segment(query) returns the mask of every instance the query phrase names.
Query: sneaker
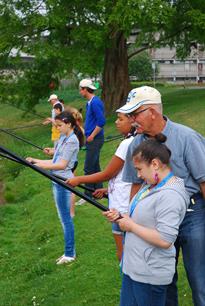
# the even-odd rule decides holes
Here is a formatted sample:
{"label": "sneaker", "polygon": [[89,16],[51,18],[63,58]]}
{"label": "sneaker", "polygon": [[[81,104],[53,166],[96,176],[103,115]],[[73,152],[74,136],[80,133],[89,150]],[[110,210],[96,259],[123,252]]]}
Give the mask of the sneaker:
{"label": "sneaker", "polygon": [[66,255],[63,254],[62,256],[56,259],[56,263],[64,257]]}
{"label": "sneaker", "polygon": [[60,258],[57,262],[56,264],[59,265],[69,263],[75,260],[75,257],[71,257],[63,255],[61,258],[60,256]]}
{"label": "sneaker", "polygon": [[79,206],[85,204],[86,202],[87,201],[81,198],[80,200],[75,203],[75,205]]}

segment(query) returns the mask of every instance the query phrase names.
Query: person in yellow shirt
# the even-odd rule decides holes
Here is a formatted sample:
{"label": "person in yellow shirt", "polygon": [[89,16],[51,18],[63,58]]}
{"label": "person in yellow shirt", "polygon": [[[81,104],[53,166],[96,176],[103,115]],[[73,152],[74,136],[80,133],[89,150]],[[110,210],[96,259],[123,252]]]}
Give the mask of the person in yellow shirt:
{"label": "person in yellow shirt", "polygon": [[64,107],[62,103],[58,100],[58,96],[56,94],[52,94],[49,98],[48,100],[52,106],[51,117],[44,119],[46,120],[42,123],[45,125],[52,123],[51,135],[51,139],[55,145],[58,140],[60,136],[60,132],[58,130],[55,125],[55,116],[59,113],[56,113],[55,106],[59,104],[61,105],[61,111],[58,106],[57,110],[58,108],[60,112],[64,111]]}

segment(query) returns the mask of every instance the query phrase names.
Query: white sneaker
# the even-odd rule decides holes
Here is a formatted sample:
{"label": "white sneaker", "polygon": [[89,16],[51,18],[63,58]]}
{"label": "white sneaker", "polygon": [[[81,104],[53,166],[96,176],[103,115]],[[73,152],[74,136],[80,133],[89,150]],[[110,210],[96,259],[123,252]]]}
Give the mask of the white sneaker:
{"label": "white sneaker", "polygon": [[63,254],[62,256],[56,259],[56,263],[62,258],[66,255]]}
{"label": "white sneaker", "polygon": [[80,200],[75,203],[75,205],[79,206],[85,204],[86,202],[87,201],[81,198]]}
{"label": "white sneaker", "polygon": [[60,258],[56,263],[57,265],[64,264],[71,262],[75,260],[75,257],[71,257],[63,255],[61,258],[60,256]]}

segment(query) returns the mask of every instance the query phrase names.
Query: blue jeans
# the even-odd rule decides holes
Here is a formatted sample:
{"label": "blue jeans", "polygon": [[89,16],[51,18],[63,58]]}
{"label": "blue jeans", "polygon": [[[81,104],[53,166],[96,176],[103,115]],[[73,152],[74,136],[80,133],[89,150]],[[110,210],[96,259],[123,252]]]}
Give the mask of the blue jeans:
{"label": "blue jeans", "polygon": [[112,222],[111,227],[112,225],[112,233],[115,234],[120,235],[124,235],[124,233],[120,228],[120,227],[116,222]]}
{"label": "blue jeans", "polygon": [[57,184],[53,182],[53,190],[54,198],[58,214],[59,217],[63,228],[65,245],[65,249],[64,253],[66,257],[67,256],[71,257],[75,256],[74,235],[74,225],[72,219],[70,215],[70,191]]}
{"label": "blue jeans", "polygon": [[133,280],[127,275],[123,274],[121,293],[120,302],[120,306],[165,306],[167,285],[153,285],[145,283],[138,282]]}
{"label": "blue jeans", "polygon": [[[100,151],[102,147],[104,142],[104,138],[102,137],[100,138],[95,138],[92,142],[86,143],[86,154],[84,166],[84,174],[87,175],[102,171],[101,170],[100,167]],[[88,187],[95,189],[102,188],[104,184],[100,183],[95,183],[97,184],[84,184]],[[86,191],[85,194],[92,197],[92,193],[88,191]]]}
{"label": "blue jeans", "polygon": [[[190,286],[192,290],[192,295],[194,306],[205,306],[205,200],[199,196],[195,198],[195,204],[190,203],[189,209],[194,211],[187,211],[184,219],[181,225],[180,224],[179,234],[175,244],[176,249],[177,261],[178,259],[180,248],[182,249],[183,259],[185,268]],[[178,306],[177,281],[177,271],[174,276],[172,284],[168,286],[166,306]]]}

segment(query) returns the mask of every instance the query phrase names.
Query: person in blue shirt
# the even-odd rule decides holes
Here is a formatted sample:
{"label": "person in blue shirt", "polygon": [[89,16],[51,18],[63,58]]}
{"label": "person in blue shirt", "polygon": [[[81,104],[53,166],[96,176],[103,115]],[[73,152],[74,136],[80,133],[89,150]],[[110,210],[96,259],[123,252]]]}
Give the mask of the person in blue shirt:
{"label": "person in blue shirt", "polygon": [[[132,160],[132,155],[134,151],[141,143],[147,139],[153,138],[156,134],[163,133],[167,138],[165,145],[171,150],[172,154],[170,161],[170,165],[173,173],[184,180],[185,186],[190,198],[190,202],[184,219],[179,228],[179,234],[175,243],[176,253],[176,262],[178,262],[179,253],[182,249],[183,260],[188,279],[192,292],[193,306],[200,306],[205,305],[205,208],[205,138],[194,130],[186,126],[174,122],[165,116],[163,116],[161,96],[160,92],[154,88],[146,86],[132,89],[129,94],[127,99],[127,103],[116,111],[129,115],[131,121],[136,127],[137,134],[128,148],[123,175],[123,181],[133,184],[131,190],[130,199],[139,189],[142,182],[137,173]],[[168,287],[166,302],[166,306],[178,306],[177,279],[177,269],[172,282]]]}
{"label": "person in blue shirt", "polygon": [[[56,144],[55,148],[45,148],[43,152],[54,158],[50,159],[38,159],[31,157],[27,157],[27,161],[28,161],[40,168],[53,171],[51,172],[64,178],[69,178],[73,177],[73,170],[77,157],[79,149],[79,142],[77,137],[74,132],[74,128],[76,124],[76,122],[72,114],[68,112],[64,111],[55,117],[55,122],[58,129],[60,133],[60,138]],[[54,199],[56,206],[59,218],[61,222],[63,230],[64,238],[64,254],[56,260],[56,264],[60,265],[72,262],[76,259],[75,245],[74,234],[74,225],[73,220],[70,213],[71,193],[69,190],[54,182],[53,181],[52,186]]]}
{"label": "person in blue shirt", "polygon": [[[88,79],[82,79],[79,85],[79,89],[81,96],[87,99],[86,110],[85,124],[84,129],[85,127],[86,147],[86,154],[84,166],[84,171],[85,175],[96,173],[101,171],[100,166],[100,151],[103,145],[104,141],[104,129],[105,122],[104,105],[102,101],[94,93],[97,88],[93,85],[92,80]],[[102,183],[98,183],[94,184],[86,184],[87,186],[95,189],[102,188]],[[93,196],[89,191],[84,192],[91,197]]]}

